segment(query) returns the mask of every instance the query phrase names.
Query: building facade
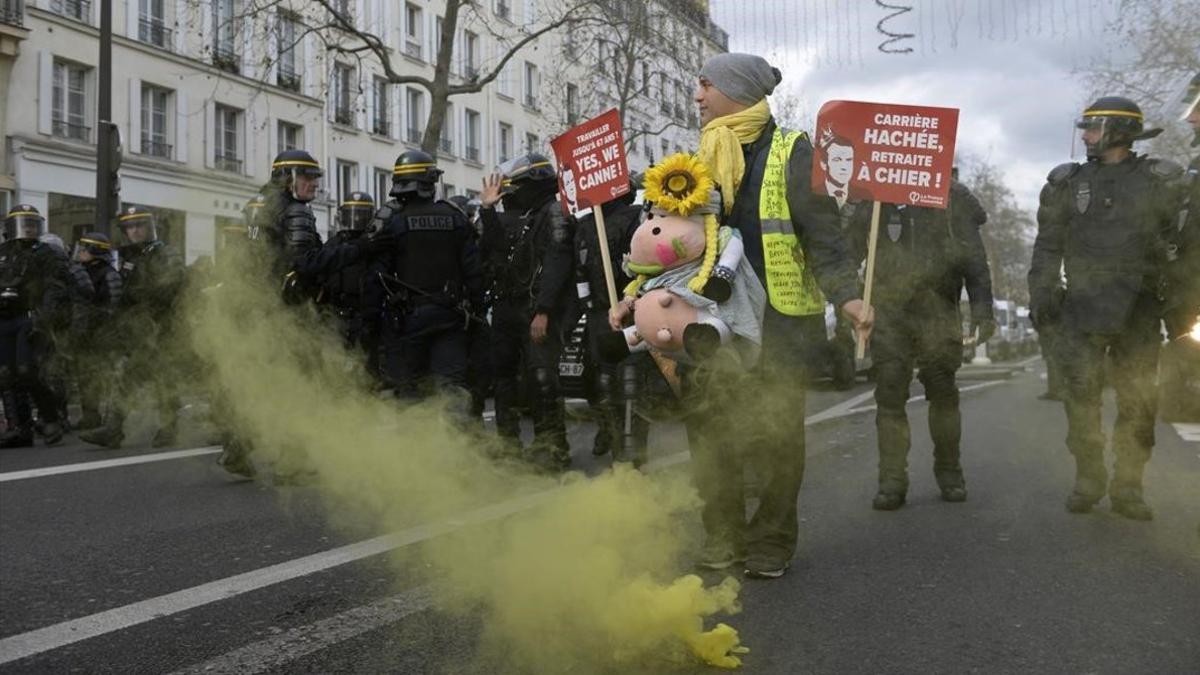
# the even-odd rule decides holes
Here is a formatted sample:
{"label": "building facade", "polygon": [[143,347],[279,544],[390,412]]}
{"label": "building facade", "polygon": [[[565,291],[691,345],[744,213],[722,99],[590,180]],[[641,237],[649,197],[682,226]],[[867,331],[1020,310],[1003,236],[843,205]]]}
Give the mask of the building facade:
{"label": "building facade", "polygon": [[[389,83],[381,60],[370,52],[348,55],[328,47],[356,39],[314,3],[266,3],[262,10],[251,0],[113,0],[112,116],[122,137],[121,200],[157,211],[163,236],[184,251],[188,261],[219,252],[222,228],[240,221],[242,205],[268,180],[270,160],[280,150],[298,147],[311,151],[327,169],[322,193],[314,207],[323,231],[331,226],[338,196],[361,189],[383,200],[390,186],[392,165],[399,152],[420,146],[431,107],[430,93],[418,85]],[[671,104],[662,104],[663,89],[647,85],[631,96],[613,96],[616,77],[597,28],[563,28],[547,33],[515,54],[501,74],[478,92],[450,97],[437,149],[447,194],[477,194],[483,177],[505,161],[531,149],[549,153],[548,140],[575,122],[619,104],[628,110],[626,124],[639,130],[629,157],[635,171],[666,152],[695,146],[696,131],[690,93],[696,74],[680,72],[676,58],[645,68],[645,73],[670,72]],[[5,9],[20,7],[20,21],[0,21],[0,129],[7,141],[0,169],[0,190],[9,200],[32,203],[47,214],[51,230],[71,242],[94,222],[98,1],[73,0],[2,0]],[[338,17],[380,40],[393,73],[433,77],[446,0],[342,0]],[[460,84],[490,74],[514,41],[546,21],[553,5],[536,0],[486,0],[461,13],[449,81]],[[697,42],[697,59],[725,48],[725,34],[710,23],[704,3],[693,0],[655,0],[671,24]]]}

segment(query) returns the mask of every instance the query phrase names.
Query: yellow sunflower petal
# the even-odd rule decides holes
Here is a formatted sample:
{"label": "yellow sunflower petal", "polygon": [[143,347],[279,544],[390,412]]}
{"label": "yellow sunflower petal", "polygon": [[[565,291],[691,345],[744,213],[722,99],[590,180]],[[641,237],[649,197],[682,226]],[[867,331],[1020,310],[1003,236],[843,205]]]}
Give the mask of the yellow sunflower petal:
{"label": "yellow sunflower petal", "polygon": [[694,156],[683,153],[678,153],[665,158],[662,162],[648,170],[645,176],[645,197],[659,208],[687,217],[694,211],[708,203],[710,192],[715,187],[708,167]]}

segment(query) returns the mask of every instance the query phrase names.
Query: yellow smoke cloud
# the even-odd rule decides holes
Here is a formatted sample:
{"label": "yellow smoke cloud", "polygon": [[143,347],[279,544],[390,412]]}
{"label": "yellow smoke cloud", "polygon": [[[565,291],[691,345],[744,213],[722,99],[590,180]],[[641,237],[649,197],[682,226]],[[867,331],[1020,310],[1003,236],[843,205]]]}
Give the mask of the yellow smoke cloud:
{"label": "yellow smoke cloud", "polygon": [[700,505],[693,489],[682,476],[648,476],[626,468],[591,479],[574,474],[563,482],[496,464],[489,456],[487,440],[455,428],[442,400],[403,406],[372,394],[366,376],[309,307],[283,308],[259,261],[229,250],[217,286],[190,295],[185,305],[186,329],[224,427],[251,442],[254,461],[280,471],[311,470],[333,520],[352,528],[391,531],[501,500],[558,489],[539,506],[494,524],[436,539],[422,550],[429,568],[436,571],[444,609],[484,618],[485,646],[520,672],[563,672],[664,659],[685,662],[696,658],[721,667],[737,667],[742,650],[735,630],[722,624],[706,632],[706,618],[737,611],[738,584],[733,578],[707,589],[698,576],[675,577],[684,543],[677,517],[694,513]]}

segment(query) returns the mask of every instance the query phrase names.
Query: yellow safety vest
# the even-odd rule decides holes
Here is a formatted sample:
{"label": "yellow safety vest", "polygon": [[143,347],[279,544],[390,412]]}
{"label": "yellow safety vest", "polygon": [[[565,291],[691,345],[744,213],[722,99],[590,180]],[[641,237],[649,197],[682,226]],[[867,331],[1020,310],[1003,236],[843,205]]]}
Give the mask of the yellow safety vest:
{"label": "yellow safety vest", "polygon": [[807,267],[804,254],[793,226],[787,198],[787,168],[796,138],[807,137],[803,132],[784,131],[776,127],[771,144],[760,193],[759,210],[768,296],[771,306],[782,314],[790,316],[804,316],[824,313],[826,301],[811,270]]}

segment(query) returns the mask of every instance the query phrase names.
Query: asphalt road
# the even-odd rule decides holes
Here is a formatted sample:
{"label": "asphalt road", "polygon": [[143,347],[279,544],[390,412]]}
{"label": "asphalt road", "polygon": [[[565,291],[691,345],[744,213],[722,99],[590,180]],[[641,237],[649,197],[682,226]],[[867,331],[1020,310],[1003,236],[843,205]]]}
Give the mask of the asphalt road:
{"label": "asphalt road", "polygon": [[[1071,516],[1061,507],[1072,477],[1061,405],[1035,400],[1043,385],[1038,364],[1006,381],[963,381],[964,457],[971,499],[963,505],[938,500],[922,401],[909,404],[914,426],[909,505],[894,514],[871,511],[876,453],[868,387],[810,394],[809,465],[801,498],[802,548],[789,574],[780,580],[745,584],[742,614],[722,618],[737,626],[750,652],[744,670],[749,673],[1198,673],[1200,660],[1200,429],[1159,425],[1157,450],[1146,476],[1147,494],[1159,517],[1148,525],[1119,519],[1102,506],[1089,516]],[[417,554],[424,542],[462,527],[484,526],[521,505],[502,504],[465,515],[455,524],[415,522],[401,533],[353,531],[331,525],[313,491],[229,479],[214,463],[213,449],[184,457],[136,447],[115,454],[69,445],[0,452],[0,672],[397,673],[501,672],[505,663],[480,655],[480,623],[441,613]],[[686,445],[678,425],[661,424],[652,433],[657,471],[687,471]],[[591,427],[575,422],[570,430],[579,467],[594,473],[604,465],[589,456]],[[643,663],[644,672],[706,672],[663,662]],[[135,464],[88,466],[126,457]],[[699,525],[688,517],[678,525],[693,532]],[[597,664],[596,672],[630,672]],[[411,567],[394,563],[411,554]]]}

